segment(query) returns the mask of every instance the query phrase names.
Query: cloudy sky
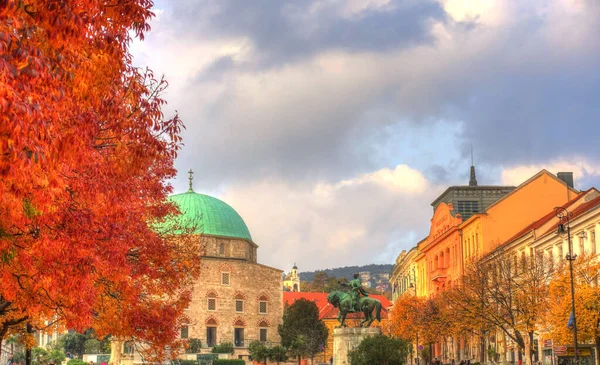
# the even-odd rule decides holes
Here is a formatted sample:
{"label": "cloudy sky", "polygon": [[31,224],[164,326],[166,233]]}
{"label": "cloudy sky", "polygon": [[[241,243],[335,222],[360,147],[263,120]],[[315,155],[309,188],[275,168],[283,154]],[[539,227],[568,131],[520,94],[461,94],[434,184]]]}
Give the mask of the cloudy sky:
{"label": "cloudy sky", "polygon": [[234,207],[244,218],[259,248],[259,261],[288,271],[296,261],[301,271],[367,263],[393,263],[400,250],[410,248],[427,233],[432,211],[430,204],[448,185],[467,184],[472,142],[480,184],[518,184],[543,168],[553,172],[573,170],[579,190],[600,184],[600,3],[596,0],[276,0],[156,0],[156,15],[145,41],[132,44],[136,64],[148,66],[169,80],[167,115],[177,110],[187,126],[184,136],[185,146],[176,163],[181,175],[173,184],[178,193],[187,189],[187,169],[195,170],[194,190],[219,197]]}

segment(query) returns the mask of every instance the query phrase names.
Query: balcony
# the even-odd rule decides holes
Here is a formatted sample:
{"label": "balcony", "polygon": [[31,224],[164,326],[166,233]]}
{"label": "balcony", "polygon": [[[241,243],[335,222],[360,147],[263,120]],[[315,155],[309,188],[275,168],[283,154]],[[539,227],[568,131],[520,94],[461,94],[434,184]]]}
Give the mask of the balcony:
{"label": "balcony", "polygon": [[437,282],[442,282],[446,280],[447,274],[447,268],[437,268],[433,270],[432,270],[430,274],[431,278],[432,281]]}

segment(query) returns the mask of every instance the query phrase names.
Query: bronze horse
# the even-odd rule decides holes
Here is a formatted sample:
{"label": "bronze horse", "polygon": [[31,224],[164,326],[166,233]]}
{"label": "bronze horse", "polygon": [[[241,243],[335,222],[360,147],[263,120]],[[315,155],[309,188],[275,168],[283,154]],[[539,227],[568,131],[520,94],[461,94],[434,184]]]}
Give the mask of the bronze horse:
{"label": "bronze horse", "polygon": [[[369,297],[363,297],[359,299],[358,307],[358,311],[354,311],[352,304],[352,298],[350,294],[342,291],[333,291],[328,295],[327,299],[330,304],[339,309],[338,320],[340,324],[338,327],[347,327],[345,323],[346,315],[350,313],[360,312],[364,313],[365,317],[359,324],[360,327],[369,327],[374,320],[381,321],[381,310],[382,306],[379,300]],[[376,317],[373,316],[374,309],[376,312]]]}

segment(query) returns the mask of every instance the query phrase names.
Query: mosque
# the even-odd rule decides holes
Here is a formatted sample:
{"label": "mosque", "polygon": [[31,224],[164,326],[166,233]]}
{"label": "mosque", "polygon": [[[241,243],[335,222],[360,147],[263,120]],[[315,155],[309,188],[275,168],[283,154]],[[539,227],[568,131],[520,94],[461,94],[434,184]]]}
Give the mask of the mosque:
{"label": "mosque", "polygon": [[280,343],[280,339],[277,329],[282,320],[283,311],[282,270],[259,264],[257,260],[258,245],[254,242],[247,226],[242,218],[231,206],[220,200],[207,195],[196,193],[192,188],[190,175],[190,189],[185,193],[173,195],[168,199],[178,205],[182,214],[179,218],[183,222],[195,222],[196,233],[202,236],[205,247],[201,262],[201,274],[194,288],[192,300],[186,314],[187,326],[182,327],[181,338],[199,338],[203,348],[209,349],[218,344],[228,342],[233,343],[235,348],[234,358],[248,356],[247,346],[253,341],[258,340],[268,344]]}
{"label": "mosque", "polygon": [[[182,214],[177,217],[177,223],[201,237],[204,248],[201,260],[201,273],[193,288],[192,299],[183,319],[180,335],[182,339],[199,339],[201,344],[201,353],[208,354],[215,345],[226,343],[232,343],[234,347],[233,359],[249,359],[248,345],[256,339],[270,346],[280,343],[278,328],[283,316],[282,270],[259,264],[257,258],[258,245],[254,241],[246,224],[239,214],[228,204],[216,198],[195,192],[192,187],[192,173],[190,169],[190,187],[185,193],[173,195],[167,198],[178,206]],[[131,365],[143,362],[139,354],[127,354],[122,344],[115,344],[111,356],[111,362],[123,365]],[[196,355],[190,355],[196,361]],[[116,351],[120,346],[122,351]]]}

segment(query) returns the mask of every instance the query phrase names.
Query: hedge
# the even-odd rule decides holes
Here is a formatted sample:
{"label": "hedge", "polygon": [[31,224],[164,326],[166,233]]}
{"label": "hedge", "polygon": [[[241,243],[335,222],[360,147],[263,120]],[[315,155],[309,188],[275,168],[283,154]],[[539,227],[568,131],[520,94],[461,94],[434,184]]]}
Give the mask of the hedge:
{"label": "hedge", "polygon": [[213,361],[213,365],[244,365],[247,363],[243,360],[239,359],[218,359]]}

